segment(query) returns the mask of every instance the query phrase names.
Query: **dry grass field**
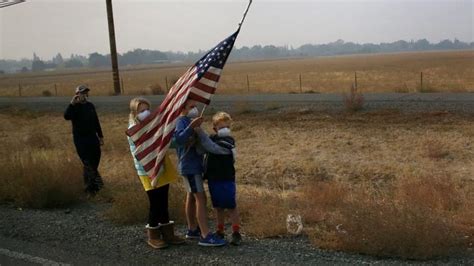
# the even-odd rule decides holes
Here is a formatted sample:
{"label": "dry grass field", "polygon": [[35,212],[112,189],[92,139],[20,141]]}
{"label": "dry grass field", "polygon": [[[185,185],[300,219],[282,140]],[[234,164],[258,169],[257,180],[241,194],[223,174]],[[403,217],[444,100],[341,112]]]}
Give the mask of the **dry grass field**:
{"label": "dry grass field", "polygon": [[[317,247],[383,256],[422,259],[451,255],[472,250],[474,231],[474,121],[472,117],[446,113],[402,114],[394,110],[349,114],[334,114],[316,113],[306,110],[281,112],[275,110],[265,113],[235,113],[233,130],[238,146],[237,172],[238,186],[238,204],[242,214],[244,234],[260,237],[286,235],[286,218],[288,214],[301,215],[305,226],[304,231]],[[57,113],[38,113],[8,109],[0,114],[0,137],[2,145],[0,167],[1,180],[0,200],[12,202],[18,206],[39,208],[69,205],[83,199],[80,161],[75,154],[69,124]],[[124,132],[127,122],[127,114],[102,114],[100,118],[103,126],[105,141],[100,169],[107,186],[94,200],[100,202],[109,202],[111,206],[103,216],[117,223],[143,223],[147,215],[147,200],[135,172]],[[183,207],[184,193],[180,182],[172,185],[170,201],[171,216],[180,223],[184,223]],[[209,116],[204,127],[209,130]]]}
{"label": "dry grass field", "polygon": [[[269,93],[295,93],[299,92],[326,93],[338,93],[347,89],[354,81],[354,73],[357,72],[358,86],[362,92],[474,92],[474,51],[455,51],[453,52],[429,52],[373,55],[361,55],[264,61],[242,62],[229,63],[226,67],[219,86],[218,94]],[[85,69],[87,70],[4,75],[0,76],[0,96],[18,96],[20,84],[22,96],[39,96],[48,94],[62,96],[69,96],[75,87],[79,84],[85,83],[93,88],[93,95],[108,95],[112,94],[113,89],[111,72],[104,69]],[[161,88],[166,91],[166,80],[168,80],[168,86],[186,71],[191,63],[184,63],[177,65],[163,65],[126,68],[121,70],[125,93],[130,95],[151,94],[153,88]],[[420,72],[423,72],[423,88],[420,87]],[[301,76],[301,91],[300,88],[300,74]],[[247,86],[247,75],[249,82]]]}

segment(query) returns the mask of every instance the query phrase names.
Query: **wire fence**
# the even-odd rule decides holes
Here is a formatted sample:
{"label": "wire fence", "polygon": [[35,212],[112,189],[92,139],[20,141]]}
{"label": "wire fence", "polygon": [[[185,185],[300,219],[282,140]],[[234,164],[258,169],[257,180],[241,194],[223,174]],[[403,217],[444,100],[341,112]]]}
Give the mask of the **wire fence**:
{"label": "wire fence", "polygon": [[[223,75],[216,93],[223,94],[247,94],[270,93],[338,93],[346,91],[354,85],[362,92],[394,92],[403,93],[426,92],[474,92],[474,80],[465,79],[461,77],[449,77],[449,75],[437,75],[421,72],[417,73],[399,72],[380,74],[372,71],[357,71],[352,73],[346,72],[334,72],[322,74],[316,73],[274,73],[267,75],[247,73],[241,74]],[[52,77],[46,76],[31,77],[15,79],[0,80],[0,96],[41,96],[48,97],[73,95],[76,85],[85,84],[91,87],[92,95],[114,95],[111,75],[89,76],[83,75],[63,77],[59,76]],[[122,95],[142,95],[165,94],[177,80],[177,76],[173,75],[142,77],[125,72],[120,81]]]}

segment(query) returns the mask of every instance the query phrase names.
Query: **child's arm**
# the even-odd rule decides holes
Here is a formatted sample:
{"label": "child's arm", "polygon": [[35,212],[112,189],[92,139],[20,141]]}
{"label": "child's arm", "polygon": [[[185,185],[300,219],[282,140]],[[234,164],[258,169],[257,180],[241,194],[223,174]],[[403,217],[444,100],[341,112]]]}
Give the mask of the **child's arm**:
{"label": "child's arm", "polygon": [[205,133],[203,129],[199,128],[194,128],[197,133],[199,137],[201,146],[208,152],[210,153],[217,154],[232,154],[232,150],[222,147],[211,140],[207,134]]}
{"label": "child's arm", "polygon": [[180,146],[185,145],[185,144],[188,140],[194,133],[194,132],[193,128],[189,125],[186,125],[183,120],[179,119],[178,119],[174,136],[176,144],[178,144]]}
{"label": "child's arm", "polygon": [[96,130],[97,136],[101,139],[103,139],[103,135],[99,119],[98,120],[98,116],[95,108],[93,105],[93,108],[95,116]]}
{"label": "child's arm", "polygon": [[75,106],[71,104],[70,103],[65,111],[64,115],[64,119],[66,120],[71,120],[75,118]]}

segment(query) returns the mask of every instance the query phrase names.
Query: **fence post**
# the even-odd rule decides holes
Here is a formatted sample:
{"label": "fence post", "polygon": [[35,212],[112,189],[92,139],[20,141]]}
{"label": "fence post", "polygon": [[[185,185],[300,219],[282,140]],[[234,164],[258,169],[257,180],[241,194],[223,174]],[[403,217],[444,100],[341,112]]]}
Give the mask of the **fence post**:
{"label": "fence post", "polygon": [[302,88],[302,77],[300,72],[299,77],[299,81],[300,93],[303,93]]}
{"label": "fence post", "polygon": [[355,81],[355,82],[354,85],[355,83],[355,88],[358,89],[358,82],[357,77],[357,73],[356,70],[354,75]]}
{"label": "fence post", "polygon": [[124,85],[123,78],[121,78],[121,84],[122,94],[125,94],[125,90]]}
{"label": "fence post", "polygon": [[423,72],[421,72],[420,75],[420,92],[424,91],[423,90]]}
{"label": "fence post", "polygon": [[247,79],[247,84],[248,92],[250,92],[250,88],[249,79],[248,73],[246,77]]}
{"label": "fence post", "polygon": [[55,95],[57,98],[58,94],[57,89],[57,85],[55,82],[54,87],[55,91]]}
{"label": "fence post", "polygon": [[165,76],[166,89],[168,92],[169,89],[168,80],[167,76]]}
{"label": "fence post", "polygon": [[20,98],[22,95],[22,91],[21,82],[19,81],[18,85],[19,93]]}

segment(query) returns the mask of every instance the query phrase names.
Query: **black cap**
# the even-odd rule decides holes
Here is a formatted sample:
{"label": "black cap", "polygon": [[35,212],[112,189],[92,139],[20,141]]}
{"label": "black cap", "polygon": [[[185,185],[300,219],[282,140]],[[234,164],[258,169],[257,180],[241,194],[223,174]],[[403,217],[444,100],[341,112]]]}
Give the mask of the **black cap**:
{"label": "black cap", "polygon": [[76,87],[75,92],[76,94],[81,93],[85,93],[91,90],[85,85],[80,85]]}

